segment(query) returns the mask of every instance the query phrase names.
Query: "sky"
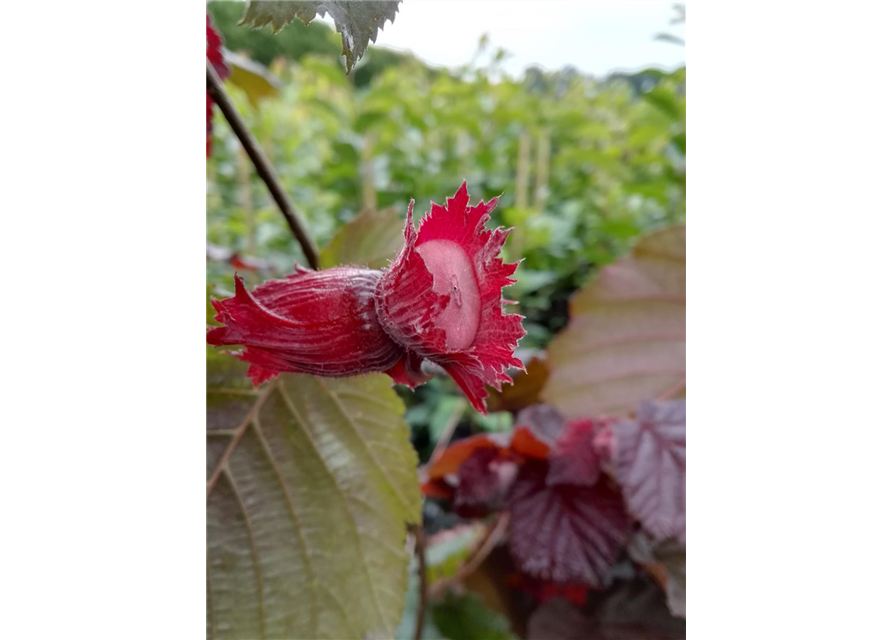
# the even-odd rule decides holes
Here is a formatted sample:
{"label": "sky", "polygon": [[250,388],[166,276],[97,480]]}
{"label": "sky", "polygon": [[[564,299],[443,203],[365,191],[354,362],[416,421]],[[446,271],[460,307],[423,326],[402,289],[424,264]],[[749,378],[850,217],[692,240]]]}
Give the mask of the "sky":
{"label": "sky", "polygon": [[[491,52],[500,46],[511,54],[504,64],[506,71],[518,77],[531,64],[552,72],[569,65],[600,77],[615,71],[633,71],[652,66],[673,69],[685,62],[690,65],[819,65],[893,65],[893,32],[890,28],[893,4],[890,0],[859,0],[858,6],[838,0],[785,0],[782,7],[777,0],[752,0],[746,3],[686,2],[687,24],[669,24],[675,15],[672,1],[630,0],[623,2],[604,0],[403,0],[394,23],[386,23],[375,44],[413,53],[430,65],[456,67],[472,60],[482,34],[488,34]],[[741,5],[745,12],[782,11],[799,17],[779,20],[735,17],[723,12]],[[686,47],[653,38],[661,31],[685,38]]]}
{"label": "sky", "polygon": [[658,32],[668,32],[684,38],[684,25],[669,25],[674,15],[673,2],[638,0],[623,2],[593,0],[403,0],[394,23],[388,22],[378,36],[376,44],[399,50],[407,50],[431,65],[455,67],[468,62],[475,55],[481,34],[488,33],[491,51],[500,46],[512,54],[505,62],[506,71],[518,77],[528,65],[536,65],[553,72],[569,64],[599,77],[618,70],[632,71],[651,66],[674,68],[684,63],[684,46],[653,40]]}

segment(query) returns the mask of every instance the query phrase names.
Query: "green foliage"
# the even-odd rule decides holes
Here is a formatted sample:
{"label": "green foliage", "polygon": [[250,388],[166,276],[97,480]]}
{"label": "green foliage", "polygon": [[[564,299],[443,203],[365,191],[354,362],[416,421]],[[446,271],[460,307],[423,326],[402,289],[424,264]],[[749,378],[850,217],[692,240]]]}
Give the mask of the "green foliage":
{"label": "green foliage", "polygon": [[[276,59],[298,61],[309,54],[331,62],[332,67],[343,68],[341,60],[342,46],[339,36],[328,24],[317,20],[307,25],[290,25],[274,35],[270,29],[251,29],[237,25],[244,11],[244,3],[215,1],[208,4],[208,12],[212,15],[215,25],[222,35],[226,48],[231,51],[244,53],[249,59],[266,66],[275,66]],[[389,67],[414,60],[413,54],[371,46],[352,69],[348,77],[355,86],[360,88],[368,86],[373,79]]]}
{"label": "green foliage", "polygon": [[460,596],[448,594],[443,601],[435,604],[432,609],[432,616],[434,622],[446,639],[453,640],[467,640],[471,638],[478,640],[512,640],[513,636],[508,621],[485,606],[480,597],[475,594],[464,594]]}
{"label": "green foliage", "polygon": [[454,576],[462,564],[466,562],[485,529],[483,524],[478,523],[471,525],[460,525],[452,529],[442,531],[429,539],[426,548],[426,561],[429,584],[433,584],[438,580]]}
{"label": "green foliage", "polygon": [[[255,110],[242,92],[234,89],[230,94],[277,170],[288,195],[306,220],[318,247],[333,243],[326,264],[347,259],[334,247],[345,244],[336,234],[365,210],[390,218],[389,227],[397,228],[411,198],[415,198],[417,221],[432,200],[439,201],[464,178],[474,201],[502,194],[492,225],[514,226],[505,251],[508,260],[524,259],[516,285],[506,291],[507,298],[520,301],[516,311],[526,316],[523,348],[542,349],[567,322],[569,297],[589,280],[595,270],[627,252],[639,235],[685,219],[685,68],[669,73],[654,69],[598,81],[569,68],[552,74],[530,68],[522,80],[506,76],[496,53],[484,45],[475,59],[484,67],[451,72],[429,68],[409,57],[394,66],[382,65],[366,87],[359,87],[335,65],[331,52],[272,65],[282,87]],[[208,241],[250,257],[260,257],[276,266],[272,276],[286,275],[303,258],[263,184],[246,163],[237,141],[223,121],[214,127],[214,154],[208,163]],[[414,392],[397,388],[408,405],[414,440],[425,458],[442,426],[437,407],[456,393],[451,381],[437,378]],[[298,41],[317,24],[287,26],[279,33],[235,27],[236,16],[217,15],[217,2],[210,6],[230,48],[230,32],[286,41],[294,31]],[[208,262],[208,282],[231,291],[233,268],[226,262]],[[466,412],[460,417],[457,433],[479,432],[487,428]],[[351,76],[358,76],[377,53],[373,47]]]}
{"label": "green foliage", "polygon": [[[567,296],[584,282],[594,267],[611,262],[640,233],[684,218],[684,70],[648,80],[653,86],[643,100],[625,79],[602,84],[581,76],[563,83],[555,76],[539,95],[524,83],[505,78],[493,83],[484,71],[457,76],[429,70],[415,61],[385,70],[366,90],[357,90],[324,59],[310,56],[284,68],[280,96],[266,101],[261,112],[243,110],[254,132],[268,151],[297,207],[307,216],[315,239],[325,245],[337,228],[364,208],[404,208],[414,196],[422,214],[426,201],[440,199],[457,179],[467,178],[470,192],[481,199],[504,194],[495,222],[515,226],[507,251],[509,259],[526,258],[519,283],[507,293],[521,302],[530,335],[524,345],[540,347],[566,322]],[[221,137],[209,169],[209,239],[216,244],[247,252],[244,217],[241,213],[234,141],[224,125],[214,130]],[[279,254],[285,269],[297,256],[288,233],[256,178],[251,176],[251,193],[257,209],[256,243],[267,259]],[[526,180],[517,176],[526,164]]]}
{"label": "green foliage", "polygon": [[269,65],[278,57],[285,57],[296,61],[306,55],[317,55],[331,59],[333,66],[338,64],[341,50],[340,39],[327,24],[320,22],[313,22],[306,26],[296,25],[289,27],[274,35],[269,29],[251,29],[237,25],[245,10],[245,4],[241,2],[226,2],[217,1],[208,3],[207,8],[213,19],[215,26],[223,36],[224,45],[231,51],[246,52],[250,58],[264,65]]}
{"label": "green foliage", "polygon": [[224,58],[230,69],[230,81],[241,88],[246,94],[252,105],[256,107],[261,99],[275,95],[279,87],[279,81],[262,65],[240,54],[225,50]]}
{"label": "green foliage", "polygon": [[320,252],[320,267],[325,268],[350,264],[376,269],[386,267],[403,245],[402,224],[400,217],[392,210],[375,211],[367,209],[340,229],[329,244]]}
{"label": "green foliage", "polygon": [[300,1],[260,0],[248,0],[244,15],[240,23],[254,27],[262,27],[269,24],[275,33],[297,18],[307,26],[317,15],[323,18],[327,13],[334,19],[336,30],[342,35],[342,53],[345,57],[346,67],[348,73],[363,55],[370,41],[376,40],[378,30],[384,27],[386,21],[394,21],[400,0],[393,1],[369,0],[362,2],[349,2],[345,0],[306,0]]}
{"label": "green foliage", "polygon": [[[231,51],[246,51],[271,70],[235,64],[228,86],[238,109],[272,161],[289,196],[308,223],[325,267],[348,263],[382,268],[402,244],[402,219],[410,198],[416,198],[416,218],[464,178],[474,201],[503,195],[493,223],[515,227],[505,251],[507,259],[525,261],[508,296],[519,301],[528,334],[521,346],[540,350],[566,325],[570,295],[582,288],[573,305],[575,321],[549,350],[549,367],[537,360],[519,386],[494,398],[487,418],[473,411],[443,375],[414,391],[392,387],[383,374],[338,380],[286,374],[256,391],[244,374],[244,363],[208,348],[208,529],[208,624],[215,637],[413,637],[419,580],[404,550],[405,523],[419,521],[420,507],[414,455],[407,440],[407,422],[423,460],[443,433],[499,432],[511,429],[513,412],[543,396],[571,415],[631,406],[669,385],[638,375],[638,356],[661,357],[678,387],[679,351],[654,349],[653,341],[678,331],[678,318],[659,312],[653,299],[678,294],[679,277],[684,284],[684,230],[680,250],[678,228],[644,239],[624,263],[647,299],[611,302],[611,314],[602,311],[611,291],[611,262],[629,250],[639,236],[685,219],[685,68],[669,73],[652,69],[598,81],[569,68],[553,74],[530,68],[520,81],[502,72],[503,51],[489,52],[483,38],[474,69],[434,70],[403,54],[371,48],[348,78],[336,64],[342,44],[325,24],[282,26],[295,17],[307,22],[321,10],[331,11],[340,28],[350,70],[388,14],[376,13],[359,25],[350,14],[387,10],[398,3],[252,2],[245,11],[245,22],[271,25],[281,33],[236,26],[245,4],[213,2],[208,6]],[[272,265],[272,278],[286,274],[303,256],[229,128],[221,122],[208,167],[208,241],[248,258],[259,257]],[[511,638],[508,622],[475,595],[447,593],[430,600],[423,638]],[[430,582],[454,574],[477,536],[468,532],[426,549]],[[685,615],[685,551],[664,558],[671,610]],[[208,260],[208,286],[221,296],[232,287],[233,268],[229,262]],[[619,343],[594,347],[578,327],[588,322]],[[618,362],[635,375],[621,380],[585,377],[600,371],[616,377]],[[403,422],[400,396],[410,405]]]}

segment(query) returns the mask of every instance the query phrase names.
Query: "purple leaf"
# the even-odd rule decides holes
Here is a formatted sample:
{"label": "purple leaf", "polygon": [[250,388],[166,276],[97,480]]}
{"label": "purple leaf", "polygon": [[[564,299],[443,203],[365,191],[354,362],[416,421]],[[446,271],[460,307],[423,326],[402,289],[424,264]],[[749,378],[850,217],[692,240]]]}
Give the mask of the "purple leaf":
{"label": "purple leaf", "polygon": [[607,459],[609,452],[604,447],[596,448],[594,441],[596,437],[606,430],[610,430],[609,422],[603,421],[577,420],[567,424],[564,431],[557,441],[551,458],[549,471],[546,482],[550,486],[558,484],[571,484],[591,486],[598,480],[603,462]]}
{"label": "purple leaf", "polygon": [[547,465],[539,462],[526,462],[508,495],[507,502],[511,517],[509,544],[511,552],[519,566],[524,572],[535,577],[562,583],[582,583],[594,586],[603,586],[610,582],[612,565],[629,538],[631,523],[625,509],[622,497],[609,483],[607,477],[603,477],[595,486],[561,485],[549,487],[546,483]]}
{"label": "purple leaf", "polygon": [[516,426],[527,426],[536,437],[551,448],[563,432],[565,425],[564,418],[555,407],[547,404],[536,404],[521,410],[516,417]]}
{"label": "purple leaf", "polygon": [[685,457],[685,399],[666,402],[643,402],[635,419],[620,421],[614,424],[616,478],[622,488],[630,513],[641,522],[645,529],[659,539],[673,538],[685,544],[685,480],[686,476]]}
{"label": "purple leaf", "polygon": [[481,448],[472,452],[459,468],[458,481],[453,505],[456,512],[465,517],[471,517],[475,515],[484,515],[492,511],[502,508],[507,491],[517,472],[517,463],[501,458],[499,450],[494,448]]}

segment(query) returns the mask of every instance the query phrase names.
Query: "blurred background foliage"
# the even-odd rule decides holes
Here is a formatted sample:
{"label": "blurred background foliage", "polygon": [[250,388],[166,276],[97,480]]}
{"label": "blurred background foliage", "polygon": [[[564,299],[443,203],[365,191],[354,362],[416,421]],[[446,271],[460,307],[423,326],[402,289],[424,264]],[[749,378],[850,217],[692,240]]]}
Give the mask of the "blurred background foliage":
{"label": "blurred background foliage", "polygon": [[[372,47],[348,77],[344,75],[339,36],[324,23],[292,24],[274,36],[270,30],[238,27],[244,4],[213,2],[207,7],[228,49],[264,65],[278,81],[278,90],[257,96],[228,80],[227,90],[273,163],[293,203],[305,217],[314,240],[323,248],[341,227],[367,209],[402,219],[410,198],[416,199],[416,220],[429,208],[428,201],[443,202],[465,179],[473,201],[502,195],[491,224],[515,227],[505,247],[506,259],[525,261],[506,297],[518,301],[528,334],[522,342],[522,359],[537,353],[568,322],[567,299],[600,267],[627,251],[636,236],[685,218],[685,67],[670,71],[651,69],[597,79],[569,67],[552,73],[529,67],[522,78],[511,77],[501,67],[507,53],[482,39],[475,57],[459,70],[430,68],[410,54]],[[218,110],[215,115],[213,155],[207,163],[208,282],[220,293],[232,291],[234,264],[255,284],[259,275],[243,268],[259,265],[261,278],[282,276],[304,259],[281,216]],[[438,377],[413,393],[399,386],[420,458],[426,460],[443,429],[457,425],[456,436],[511,429],[511,414],[497,410],[485,418],[472,411],[450,380]]]}

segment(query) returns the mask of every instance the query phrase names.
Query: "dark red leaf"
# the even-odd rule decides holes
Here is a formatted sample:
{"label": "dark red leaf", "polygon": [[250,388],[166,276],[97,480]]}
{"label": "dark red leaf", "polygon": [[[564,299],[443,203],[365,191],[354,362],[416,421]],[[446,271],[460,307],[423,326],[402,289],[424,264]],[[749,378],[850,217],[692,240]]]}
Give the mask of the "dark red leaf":
{"label": "dark red leaf", "polygon": [[479,435],[461,440],[447,447],[437,459],[430,461],[427,471],[427,477],[432,480],[439,479],[451,474],[457,474],[461,465],[478,449],[500,449],[503,445],[495,438],[489,435]]}
{"label": "dark red leaf", "polygon": [[604,476],[595,486],[566,485],[548,486],[546,480],[548,469],[545,463],[529,462],[524,464],[509,494],[507,502],[511,517],[509,543],[512,554],[521,569],[532,576],[561,583],[582,583],[598,587],[607,584],[611,578],[611,567],[630,535],[631,524],[621,496]]}
{"label": "dark red leaf", "polygon": [[640,521],[645,529],[659,539],[674,538],[685,544],[685,480],[686,476],[685,457],[685,399],[665,402],[643,402],[635,419],[619,421],[614,426],[616,479],[622,488],[630,513]]}
{"label": "dark red leaf", "polygon": [[503,457],[499,449],[481,448],[474,451],[460,467],[458,474],[458,485],[455,492],[453,506],[455,512],[462,517],[480,517],[503,507],[506,493],[517,475],[518,464]]}
{"label": "dark red leaf", "polygon": [[451,499],[456,513],[467,518],[480,517],[503,507],[505,497],[516,477],[519,464],[526,460],[547,460],[550,449],[526,427],[521,426],[510,433],[484,434],[464,439],[447,447],[439,457],[429,463],[421,488],[426,495]]}
{"label": "dark red leaf", "polygon": [[498,454],[499,458],[503,460],[512,459],[519,462],[527,459],[538,460],[547,460],[550,448],[527,427],[521,426],[516,428],[510,433],[482,434],[461,440],[447,447],[437,459],[430,461],[427,471],[427,479],[432,480],[441,479],[448,475],[459,473],[461,466],[475,453],[480,450],[492,451],[494,456]]}
{"label": "dark red leaf", "polygon": [[[211,62],[220,78],[224,79],[229,76],[230,71],[223,58],[222,44],[222,40],[218,32],[214,29],[210,15],[206,14],[207,19],[206,34],[206,57]],[[210,95],[206,92],[206,103],[207,107],[206,114],[207,129],[206,144],[206,155],[210,157],[212,148],[212,130],[213,108],[213,100]]]}
{"label": "dark red leaf", "polygon": [[475,505],[488,504],[493,498],[498,486],[499,476],[491,464],[499,459],[499,451],[494,448],[482,448],[474,451],[461,465],[458,474],[458,484],[455,499],[457,505]]}
{"label": "dark red leaf", "polygon": [[603,446],[596,447],[595,441],[604,431],[610,431],[610,424],[607,420],[593,421],[584,419],[568,423],[557,442],[550,460],[547,484],[551,485],[562,484],[594,485],[600,474],[602,466],[608,459],[609,451]]}
{"label": "dark red leaf", "polygon": [[213,108],[214,102],[210,94],[206,92],[206,157],[210,157],[212,152],[213,132],[213,127],[212,123],[213,119]]}

